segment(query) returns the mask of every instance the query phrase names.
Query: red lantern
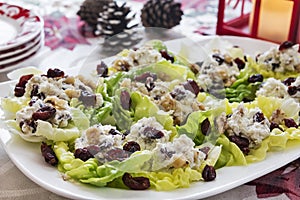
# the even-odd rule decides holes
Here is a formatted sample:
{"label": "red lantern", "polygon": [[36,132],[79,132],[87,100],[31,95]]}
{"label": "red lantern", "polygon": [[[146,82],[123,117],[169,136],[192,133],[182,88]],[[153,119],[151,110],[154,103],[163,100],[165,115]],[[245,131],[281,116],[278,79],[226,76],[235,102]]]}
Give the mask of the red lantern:
{"label": "red lantern", "polygon": [[[216,33],[219,35],[235,35],[262,39],[280,43],[287,40],[300,43],[300,0],[251,0],[236,0],[233,2],[230,0],[219,0],[218,20]],[[240,9],[239,15],[236,17],[228,20],[226,15],[230,8],[235,10]],[[248,9],[251,11],[244,11],[252,5],[252,9]],[[230,4],[234,3],[234,5]]]}

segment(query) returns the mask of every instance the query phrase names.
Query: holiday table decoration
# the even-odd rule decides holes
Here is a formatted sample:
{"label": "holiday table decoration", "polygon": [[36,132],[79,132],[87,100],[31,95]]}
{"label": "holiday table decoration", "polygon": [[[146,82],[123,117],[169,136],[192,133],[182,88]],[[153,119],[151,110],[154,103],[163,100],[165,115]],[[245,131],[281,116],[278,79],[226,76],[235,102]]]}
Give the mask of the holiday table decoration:
{"label": "holiday table decoration", "polygon": [[109,5],[107,4],[113,1],[111,0],[85,0],[80,7],[80,9],[77,13],[81,20],[86,22],[86,25],[90,26],[93,32],[94,31],[98,28],[97,27],[98,21],[97,20],[99,16],[99,13],[103,12],[106,5]]}
{"label": "holiday table decoration", "polygon": [[181,20],[183,13],[181,9],[181,3],[176,2],[173,0],[149,0],[149,1],[145,3],[141,11],[141,19],[143,26],[148,27],[156,27],[165,28],[169,29],[179,24]]}
{"label": "holiday table decoration", "polygon": [[[280,43],[286,40],[294,42],[300,42],[300,0],[252,0],[252,6],[252,10],[246,12],[246,3],[251,2],[251,0],[238,0],[234,1],[219,0],[218,20],[216,33],[222,35],[234,35],[258,38],[275,42]],[[227,18],[229,8],[240,9],[240,15],[234,18],[228,19]]]}

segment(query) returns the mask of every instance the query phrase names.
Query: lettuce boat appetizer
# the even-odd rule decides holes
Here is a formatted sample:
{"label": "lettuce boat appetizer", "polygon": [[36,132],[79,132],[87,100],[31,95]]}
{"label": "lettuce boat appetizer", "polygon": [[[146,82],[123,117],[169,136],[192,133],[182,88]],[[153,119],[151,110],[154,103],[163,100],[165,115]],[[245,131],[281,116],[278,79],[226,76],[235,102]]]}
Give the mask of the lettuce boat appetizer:
{"label": "lettuce boat appetizer", "polygon": [[[46,162],[56,167],[61,172],[64,179],[101,187],[111,187],[138,190],[152,189],[164,191],[187,187],[196,181],[212,181],[216,179],[219,168],[237,165],[246,165],[265,159],[268,151],[276,151],[286,149],[292,141],[300,145],[299,112],[299,77],[291,77],[283,81],[263,75],[254,67],[261,65],[249,56],[245,55],[241,48],[234,46],[225,53],[215,50],[209,59],[197,64],[189,62],[185,59],[169,51],[161,41],[154,40],[137,49],[124,50],[115,57],[110,65],[102,61],[95,70],[97,74],[97,82],[92,82],[81,76],[69,76],[59,69],[49,69],[46,74],[27,74],[20,77],[16,84],[12,95],[1,99],[1,106],[5,114],[6,122],[10,130],[30,142],[40,142],[42,155]],[[298,70],[291,72],[299,76]]]}

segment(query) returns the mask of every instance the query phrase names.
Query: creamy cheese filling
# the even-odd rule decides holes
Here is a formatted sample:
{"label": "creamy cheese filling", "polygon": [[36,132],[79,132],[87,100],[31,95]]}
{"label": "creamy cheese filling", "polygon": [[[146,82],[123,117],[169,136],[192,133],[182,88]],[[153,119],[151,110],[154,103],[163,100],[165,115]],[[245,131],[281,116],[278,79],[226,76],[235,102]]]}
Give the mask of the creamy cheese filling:
{"label": "creamy cheese filling", "polygon": [[132,125],[130,129],[130,133],[126,136],[126,140],[129,141],[133,141],[137,142],[140,146],[141,150],[150,150],[154,149],[157,143],[164,143],[168,141],[170,137],[171,131],[164,130],[163,126],[159,123],[158,123],[154,117],[149,117],[151,118],[143,118],[139,120],[133,125]]}
{"label": "creamy cheese filling", "polygon": [[264,117],[260,120],[256,120],[256,117],[257,113],[262,113],[262,111],[258,108],[249,109],[245,108],[244,104],[242,102],[235,110],[234,108],[232,115],[227,119],[226,126],[226,131],[228,135],[235,135],[244,137],[248,139],[250,143],[250,148],[254,148],[259,146],[261,144],[262,140],[269,136],[270,134],[270,123],[266,117]]}
{"label": "creamy cheese filling", "polygon": [[191,168],[195,168],[199,167],[204,160],[206,156],[206,154],[199,150],[193,147],[196,145],[194,143],[190,138],[185,135],[180,135],[179,137],[174,139],[172,142],[162,143],[158,143],[154,150],[153,151],[153,159],[152,170],[156,171],[165,168],[178,168],[186,166],[190,166]]}
{"label": "creamy cheese filling", "polygon": [[272,71],[284,73],[285,72],[300,72],[300,53],[298,52],[299,46],[298,44],[290,48],[284,50],[280,50],[277,48],[271,48],[270,50],[263,52],[265,53],[260,54],[256,57],[257,61],[257,63],[267,70],[272,70]]}

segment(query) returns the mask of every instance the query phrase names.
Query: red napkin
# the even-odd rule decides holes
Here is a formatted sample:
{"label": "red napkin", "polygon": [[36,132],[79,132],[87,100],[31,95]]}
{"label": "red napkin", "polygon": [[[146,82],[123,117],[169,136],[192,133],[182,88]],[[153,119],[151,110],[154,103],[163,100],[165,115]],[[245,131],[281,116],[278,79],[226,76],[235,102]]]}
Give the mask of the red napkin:
{"label": "red napkin", "polygon": [[295,161],[277,170],[257,179],[247,184],[256,186],[256,191],[258,199],[259,198],[264,198],[277,196],[284,193],[285,194],[292,200],[299,200],[300,198],[300,158]]}

